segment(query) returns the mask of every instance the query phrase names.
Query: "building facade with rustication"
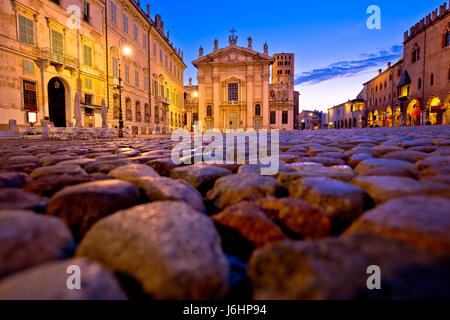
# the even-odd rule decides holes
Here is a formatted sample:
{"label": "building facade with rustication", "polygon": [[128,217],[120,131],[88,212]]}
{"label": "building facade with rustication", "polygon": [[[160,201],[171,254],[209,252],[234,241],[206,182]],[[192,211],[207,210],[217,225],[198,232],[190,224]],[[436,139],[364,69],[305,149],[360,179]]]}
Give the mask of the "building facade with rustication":
{"label": "building facade with rustication", "polygon": [[[0,130],[7,130],[9,120],[16,120],[19,127],[27,126],[27,111],[37,111],[39,127],[41,120],[48,120],[58,127],[69,127],[75,124],[74,101],[76,92],[81,96],[82,122],[83,127],[98,127],[102,126],[101,105],[103,99],[108,109],[107,123],[109,127],[118,127],[120,103],[122,107],[124,126],[131,132],[138,134],[166,132],[182,126],[182,114],[184,99],[183,75],[186,67],[183,61],[183,53],[170,42],[170,32],[164,30],[164,23],[159,15],[151,19],[149,5],[145,13],[137,0],[0,0]],[[119,73],[122,79],[121,104],[118,85]],[[123,52],[125,47],[129,49],[127,55]]]}

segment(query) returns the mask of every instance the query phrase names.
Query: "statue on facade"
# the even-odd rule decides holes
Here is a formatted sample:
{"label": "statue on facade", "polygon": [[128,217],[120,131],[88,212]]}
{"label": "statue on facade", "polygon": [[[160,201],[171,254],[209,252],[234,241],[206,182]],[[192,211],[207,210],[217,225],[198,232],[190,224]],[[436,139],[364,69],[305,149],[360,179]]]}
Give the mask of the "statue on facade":
{"label": "statue on facade", "polygon": [[265,42],[264,47],[264,54],[268,54],[268,46],[267,42]]}
{"label": "statue on facade", "polygon": [[192,86],[192,79],[190,76],[189,81],[189,86]]}
{"label": "statue on facade", "polygon": [[214,50],[217,50],[218,48],[218,41],[216,38],[214,41]]}
{"label": "statue on facade", "polygon": [[252,38],[250,37],[248,37],[247,41],[248,39],[248,48],[251,49],[252,49]]}
{"label": "statue on facade", "polygon": [[199,51],[199,57],[202,57],[203,55],[203,50],[202,46],[200,46]]}

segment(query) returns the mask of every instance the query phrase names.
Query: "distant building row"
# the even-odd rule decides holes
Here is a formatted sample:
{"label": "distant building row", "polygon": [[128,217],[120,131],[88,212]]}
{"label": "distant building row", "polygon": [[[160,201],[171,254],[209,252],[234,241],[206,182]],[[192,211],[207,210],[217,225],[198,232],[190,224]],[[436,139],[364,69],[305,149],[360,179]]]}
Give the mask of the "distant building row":
{"label": "distant building row", "polygon": [[404,34],[404,49],[403,58],[394,64],[388,63],[385,72],[380,69],[377,76],[364,84],[364,88],[357,98],[329,109],[327,120],[330,128],[392,127],[397,126],[433,125],[450,124],[450,10],[445,2],[440,8],[434,11]]}

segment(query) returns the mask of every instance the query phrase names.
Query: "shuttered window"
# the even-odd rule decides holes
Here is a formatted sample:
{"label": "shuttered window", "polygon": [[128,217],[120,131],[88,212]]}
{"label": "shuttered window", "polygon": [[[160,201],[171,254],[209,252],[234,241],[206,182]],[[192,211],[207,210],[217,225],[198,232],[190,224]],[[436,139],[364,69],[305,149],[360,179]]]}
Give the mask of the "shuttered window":
{"label": "shuttered window", "polygon": [[88,89],[92,89],[92,79],[86,77],[84,80],[85,80],[84,83],[85,88]]}
{"label": "shuttered window", "polygon": [[111,21],[115,24],[117,24],[116,11],[117,13],[117,6],[111,1],[110,0],[111,16]]}
{"label": "shuttered window", "polygon": [[83,60],[85,65],[92,66],[92,48],[86,45],[83,45]]}
{"label": "shuttered window", "polygon": [[123,28],[125,33],[128,34],[128,17],[125,15],[123,15],[123,25],[124,23]]}
{"label": "shuttered window", "polygon": [[52,53],[52,54],[53,58],[54,59],[60,62],[63,62],[63,34],[55,30],[51,30]]}
{"label": "shuttered window", "polygon": [[19,23],[19,41],[30,45],[34,45],[34,24],[32,20],[25,17],[21,15],[20,14],[18,19]]}
{"label": "shuttered window", "polygon": [[129,66],[127,65],[125,65],[125,83],[129,84]]}
{"label": "shuttered window", "polygon": [[34,63],[30,61],[24,59],[23,62],[23,72],[29,74],[34,74]]}
{"label": "shuttered window", "polygon": [[118,59],[114,57],[112,59],[113,77],[116,78],[118,77]]}

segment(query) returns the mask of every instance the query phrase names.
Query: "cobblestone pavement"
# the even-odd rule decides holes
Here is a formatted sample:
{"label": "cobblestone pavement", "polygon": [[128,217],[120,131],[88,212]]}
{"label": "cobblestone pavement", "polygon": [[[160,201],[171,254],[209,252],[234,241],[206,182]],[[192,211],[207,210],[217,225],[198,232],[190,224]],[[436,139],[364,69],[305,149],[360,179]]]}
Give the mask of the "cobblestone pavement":
{"label": "cobblestone pavement", "polygon": [[[280,170],[276,176],[260,176],[258,165],[206,164],[176,166],[171,160],[171,150],[175,144],[169,137],[133,138],[91,141],[52,141],[30,140],[0,141],[0,299],[117,299],[146,297],[154,299],[213,299],[236,298],[271,299],[343,299],[450,298],[450,126],[431,127],[385,128],[280,133]],[[81,267],[82,290],[68,290],[66,268],[71,265]],[[381,277],[381,289],[376,289],[378,273]]]}

